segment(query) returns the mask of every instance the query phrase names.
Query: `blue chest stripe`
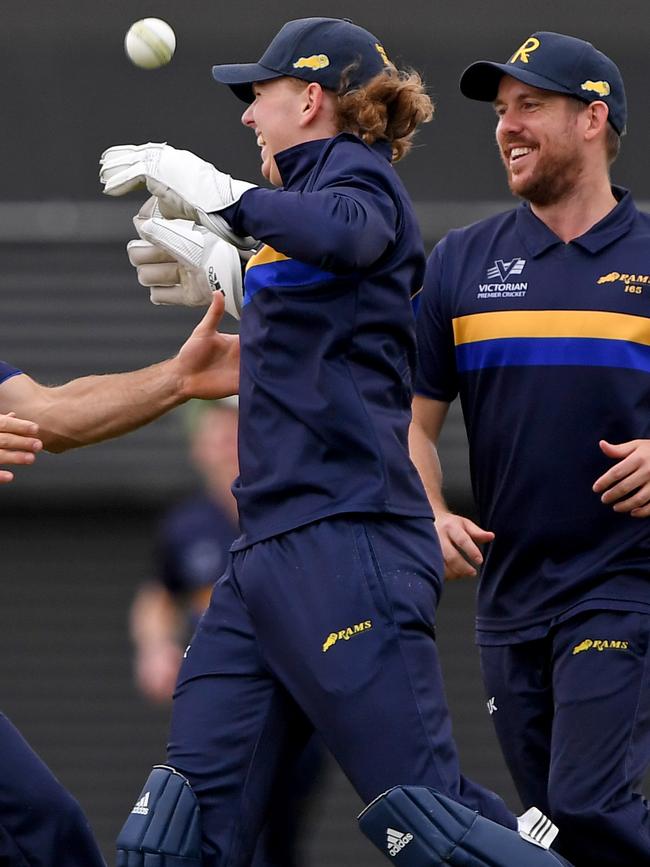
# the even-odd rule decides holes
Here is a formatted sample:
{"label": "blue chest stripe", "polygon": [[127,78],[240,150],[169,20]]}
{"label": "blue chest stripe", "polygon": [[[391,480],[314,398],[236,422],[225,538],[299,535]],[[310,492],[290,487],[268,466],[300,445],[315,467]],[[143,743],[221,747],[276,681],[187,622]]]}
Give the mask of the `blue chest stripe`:
{"label": "blue chest stripe", "polygon": [[559,366],[564,365],[624,368],[650,372],[650,346],[619,340],[584,338],[507,338],[482,341],[461,345],[456,348],[457,370],[463,372],[493,367],[526,366]]}
{"label": "blue chest stripe", "polygon": [[264,288],[308,286],[335,280],[337,276],[332,273],[303,262],[292,259],[284,260],[257,265],[248,269],[245,278],[245,293],[244,304],[248,303],[257,292]]}

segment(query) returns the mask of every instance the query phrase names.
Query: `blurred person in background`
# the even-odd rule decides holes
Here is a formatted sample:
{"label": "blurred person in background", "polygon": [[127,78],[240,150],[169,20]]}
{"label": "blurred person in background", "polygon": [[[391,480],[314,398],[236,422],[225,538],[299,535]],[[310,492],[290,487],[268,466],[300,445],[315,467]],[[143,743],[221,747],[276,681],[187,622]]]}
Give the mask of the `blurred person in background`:
{"label": "blurred person in background", "polygon": [[[146,697],[156,702],[171,702],[184,650],[203,612],[208,606],[213,585],[225,568],[231,544],[239,534],[237,507],[231,487],[238,474],[237,447],[238,412],[236,398],[217,402],[193,401],[186,407],[190,457],[203,482],[202,490],[169,509],[163,516],[157,533],[155,575],[138,589],[131,610],[131,634],[135,649],[134,662],[136,684]],[[264,830],[257,844],[253,867],[297,867],[302,862],[298,850],[299,834],[323,770],[324,749],[315,735],[280,782]]]}
{"label": "blurred person in background", "polygon": [[[239,354],[238,337],[216,332],[223,310],[223,299],[217,292],[213,304],[175,357],[140,370],[125,373],[83,377],[53,388],[42,385],[14,366],[0,360],[0,466],[28,466],[42,449],[59,452],[118,436],[143,425],[193,397],[220,398],[237,391]],[[81,806],[51,772],[5,715],[0,714],[0,864],[4,867],[106,867]],[[13,481],[13,472],[0,469],[0,484]]]}
{"label": "blurred person in background", "polygon": [[238,415],[236,401],[232,399],[220,403],[194,402],[187,407],[191,460],[201,478],[203,490],[169,509],[162,518],[157,532],[154,577],[139,588],[131,610],[131,634],[135,650],[134,662],[136,683],[143,694],[154,701],[165,702],[171,700],[182,656],[190,635],[208,604],[213,584],[225,566],[230,546],[239,533],[236,501],[230,488],[238,474],[237,453],[237,429]]}

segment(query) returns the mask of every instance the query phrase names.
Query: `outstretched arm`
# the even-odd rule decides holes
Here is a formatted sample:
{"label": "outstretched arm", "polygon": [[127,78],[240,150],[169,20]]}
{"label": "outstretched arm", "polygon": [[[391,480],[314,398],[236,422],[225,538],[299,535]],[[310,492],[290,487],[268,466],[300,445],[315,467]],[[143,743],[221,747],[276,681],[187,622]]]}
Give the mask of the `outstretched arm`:
{"label": "outstretched arm", "polygon": [[224,302],[220,294],[216,293],[208,311],[175,357],[143,369],[125,373],[83,377],[57,387],[45,387],[24,374],[11,377],[0,385],[0,413],[13,412],[31,419],[38,425],[40,438],[46,450],[58,452],[119,436],[144,425],[191,398],[215,399],[237,393],[239,370],[239,340],[237,336],[219,333],[216,329],[223,314]]}
{"label": "outstretched arm", "polygon": [[435,517],[435,524],[442,550],[445,566],[445,578],[452,579],[476,575],[483,558],[479,545],[493,540],[495,534],[480,527],[469,519],[452,513],[446,503],[442,491],[442,471],[437,450],[438,439],[449,408],[449,403],[416,396],[413,403],[413,418],[409,434],[411,457],[420,474]]}

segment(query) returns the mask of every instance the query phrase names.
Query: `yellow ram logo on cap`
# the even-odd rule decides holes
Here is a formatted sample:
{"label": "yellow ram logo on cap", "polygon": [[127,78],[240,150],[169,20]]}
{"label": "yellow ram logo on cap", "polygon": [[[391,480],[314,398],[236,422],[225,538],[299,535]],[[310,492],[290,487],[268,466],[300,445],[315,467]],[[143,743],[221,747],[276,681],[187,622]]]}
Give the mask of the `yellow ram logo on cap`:
{"label": "yellow ram logo on cap", "polygon": [[374,47],[375,47],[385,65],[390,66],[392,65],[383,46],[379,43],[375,43]]}
{"label": "yellow ram logo on cap", "polygon": [[513,64],[519,61],[524,64],[528,64],[530,55],[539,48],[541,44],[540,40],[533,36],[531,36],[522,44],[512,56],[508,62]]}
{"label": "yellow ram logo on cap", "polygon": [[314,70],[322,69],[330,65],[330,61],[326,54],[319,54],[317,55],[312,55],[308,57],[302,57],[293,63],[293,68],[297,69],[308,68]]}
{"label": "yellow ram logo on cap", "polygon": [[600,97],[605,97],[611,94],[611,88],[608,82],[604,81],[596,81],[588,80],[581,84],[581,89],[585,91],[597,93]]}

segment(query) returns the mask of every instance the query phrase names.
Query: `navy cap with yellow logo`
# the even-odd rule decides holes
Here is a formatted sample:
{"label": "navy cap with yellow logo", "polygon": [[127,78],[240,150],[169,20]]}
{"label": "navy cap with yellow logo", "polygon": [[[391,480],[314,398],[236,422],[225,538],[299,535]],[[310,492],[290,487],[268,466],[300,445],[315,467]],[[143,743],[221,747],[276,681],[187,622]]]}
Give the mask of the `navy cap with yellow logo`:
{"label": "navy cap with yellow logo", "polygon": [[381,44],[371,33],[345,19],[325,18],[304,18],[287,22],[271,42],[258,63],[215,65],[211,71],[215,80],[228,85],[239,98],[246,102],[252,102],[254,98],[252,83],[288,76],[319,83],[325,88],[338,92],[343,88],[347,91],[361,86],[391,65]]}
{"label": "navy cap with yellow logo", "polygon": [[496,99],[499,83],[504,74],[535,87],[571,96],[587,103],[597,100],[605,102],[609,108],[609,122],[620,136],[625,132],[627,117],[626,99],[623,81],[619,70],[615,63],[590,43],[573,37],[551,32],[535,32],[523,43],[506,63],[479,61],[472,64],[461,74],[460,87],[463,94],[470,98],[483,101],[492,101]]}

